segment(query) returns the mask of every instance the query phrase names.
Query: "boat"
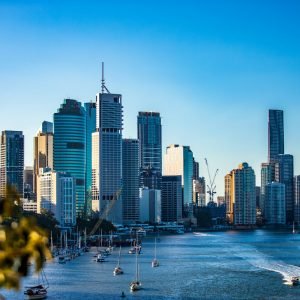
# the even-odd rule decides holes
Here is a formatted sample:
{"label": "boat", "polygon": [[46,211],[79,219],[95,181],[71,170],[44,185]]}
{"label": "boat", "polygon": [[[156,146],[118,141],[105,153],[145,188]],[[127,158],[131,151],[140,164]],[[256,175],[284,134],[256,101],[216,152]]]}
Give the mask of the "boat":
{"label": "boat", "polygon": [[136,270],[135,279],[134,281],[130,283],[130,289],[132,292],[140,290],[142,285],[139,279],[139,273],[138,256],[138,251],[136,251]]}
{"label": "boat", "polygon": [[40,299],[45,299],[47,296],[47,290],[49,286],[46,276],[43,270],[44,269],[42,269],[39,275],[39,284],[35,286],[29,286],[25,287],[24,296],[25,294],[25,299],[31,300]]}
{"label": "boat", "polygon": [[114,270],[113,273],[115,276],[118,275],[120,275],[124,273],[121,267],[120,266],[121,249],[121,245],[119,251],[119,256],[117,265]]}
{"label": "boat", "polygon": [[299,281],[299,277],[295,276],[291,278],[291,282],[293,286],[298,286],[300,282]]}
{"label": "boat", "polygon": [[295,234],[296,233],[295,228],[294,221],[293,224],[293,228],[292,233]]}
{"label": "boat", "polygon": [[128,253],[131,254],[135,254],[137,252],[139,255],[141,252],[141,248],[142,248],[139,244],[138,246],[134,246],[129,249]]}
{"label": "boat", "polygon": [[159,261],[157,260],[156,253],[156,237],[155,240],[155,249],[154,253],[155,251],[154,258],[152,261],[152,267],[159,267]]}
{"label": "boat", "polygon": [[98,254],[96,261],[97,262],[105,262],[105,258],[101,255],[103,254]]}

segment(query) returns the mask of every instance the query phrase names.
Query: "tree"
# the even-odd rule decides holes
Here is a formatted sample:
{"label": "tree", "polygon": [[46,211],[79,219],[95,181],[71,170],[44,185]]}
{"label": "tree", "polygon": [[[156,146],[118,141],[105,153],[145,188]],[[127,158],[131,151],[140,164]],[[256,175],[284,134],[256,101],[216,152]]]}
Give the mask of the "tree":
{"label": "tree", "polygon": [[20,279],[28,274],[28,267],[29,263],[33,262],[35,266],[35,270],[38,271],[43,267],[45,259],[51,257],[50,252],[47,246],[48,240],[44,231],[37,226],[34,218],[30,217],[25,217],[21,215],[20,202],[19,196],[15,189],[7,187],[6,192],[6,196],[0,199],[0,288],[19,289]]}

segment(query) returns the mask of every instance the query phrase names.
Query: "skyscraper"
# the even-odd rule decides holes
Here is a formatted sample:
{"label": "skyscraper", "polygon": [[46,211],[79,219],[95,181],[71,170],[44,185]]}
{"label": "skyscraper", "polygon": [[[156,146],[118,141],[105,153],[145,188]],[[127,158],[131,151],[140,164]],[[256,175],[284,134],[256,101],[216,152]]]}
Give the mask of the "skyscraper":
{"label": "skyscraper", "polygon": [[42,124],[42,133],[53,133],[53,123],[48,121],[43,121]]}
{"label": "skyscraper", "polygon": [[39,131],[34,138],[34,166],[33,187],[33,191],[36,195],[36,183],[37,177],[39,173],[39,169],[49,167],[47,168],[53,169],[53,123],[45,121],[42,124],[42,131]]}
{"label": "skyscraper", "polygon": [[271,109],[269,110],[268,131],[268,161],[271,162],[275,159],[278,154],[284,154],[284,128],[283,111],[281,110],[275,110]]}
{"label": "skyscraper", "polygon": [[199,164],[193,157],[193,178],[194,180],[198,180],[199,178]]}
{"label": "skyscraper", "polygon": [[155,112],[139,112],[137,119],[137,124],[138,138],[140,142],[140,148],[139,152],[140,160],[140,166],[141,186],[147,187],[151,189],[160,189],[162,168],[162,143],[161,122],[161,118],[159,113]]}
{"label": "skyscraper", "polygon": [[37,178],[37,213],[41,213],[44,209],[45,210],[52,212],[62,227],[68,227],[76,225],[76,208],[75,179],[68,174],[64,172],[59,172],[53,171],[49,168],[42,168]]}
{"label": "skyscraper", "polygon": [[300,222],[300,175],[298,175],[294,177],[294,220],[299,226]]}
{"label": "skyscraper", "polygon": [[100,175],[100,170],[99,159],[100,161],[99,152],[99,131],[97,128],[96,132],[92,133],[92,211],[97,212],[101,211],[100,210],[100,202],[99,196],[100,180],[99,173]]}
{"label": "skyscraper", "polygon": [[139,220],[139,157],[139,141],[136,139],[123,139],[122,152],[122,179],[123,183],[122,192],[123,216],[123,223],[134,223]]}
{"label": "skyscraper", "polygon": [[54,145],[53,149],[54,153],[54,170],[58,172],[65,172],[75,178],[76,188],[76,214],[84,214],[86,186],[85,184],[86,170],[85,166],[86,162],[86,149],[85,145],[86,141],[86,120],[85,111],[80,102],[72,99],[65,99],[63,103],[54,115]]}
{"label": "skyscraper", "polygon": [[293,222],[294,212],[294,190],[293,186],[294,180],[294,168],[293,155],[287,154],[280,154],[276,156],[275,161],[275,181],[285,184],[285,191],[286,213],[286,221],[287,223],[291,223]]}
{"label": "skyscraper", "polygon": [[33,194],[32,196],[33,190],[33,169],[34,168],[26,166],[28,167],[25,167],[23,177],[24,175],[24,195],[23,197],[29,200],[33,200]]}
{"label": "skyscraper", "polygon": [[179,222],[182,218],[182,181],[181,176],[162,176],[161,199],[161,216],[163,222]]}
{"label": "skyscraper", "polygon": [[275,182],[271,182],[266,185],[265,204],[265,219],[267,224],[285,224],[286,222],[286,215],[285,192],[285,185],[281,183]]}
{"label": "skyscraper", "polygon": [[122,200],[120,196],[117,200],[116,198],[116,196],[121,189],[122,183],[122,137],[123,115],[122,96],[119,94],[104,93],[104,90],[107,90],[103,82],[102,87],[102,93],[98,93],[96,96],[97,110],[97,122],[99,130],[99,186],[100,212],[104,210],[107,205],[109,205],[112,200],[116,199],[114,203],[111,207],[107,217],[111,222],[122,224]]}
{"label": "skyscraper", "polygon": [[84,103],[84,106],[86,114],[86,143],[85,141],[86,147],[86,176],[85,180],[86,186],[86,202],[85,213],[90,214],[92,207],[92,133],[96,131],[96,103],[94,102],[86,102],[88,103]]}
{"label": "skyscraper", "polygon": [[227,209],[227,217],[229,221],[233,221],[233,225],[245,225],[250,226],[256,224],[256,201],[255,180],[255,176],[254,171],[247,163],[243,163],[238,166],[238,168],[233,170],[229,174],[225,176],[225,193],[226,205],[230,205]]}
{"label": "skyscraper", "polygon": [[193,205],[193,154],[189,146],[181,146],[174,144],[176,145],[171,145],[167,147],[165,157],[164,171],[164,175],[180,175],[182,179],[183,195],[184,217],[189,217],[192,215]]}
{"label": "skyscraper", "polygon": [[13,131],[5,130],[7,131],[2,131],[0,145],[0,196],[6,196],[6,188],[8,185],[14,187],[21,197],[23,196],[23,182],[24,160],[24,137],[22,131]]}
{"label": "skyscraper", "polygon": [[264,216],[265,204],[266,186],[267,184],[272,182],[275,181],[275,164],[272,162],[268,163],[262,163],[261,166],[261,180],[260,199],[259,206],[261,210],[262,215]]}

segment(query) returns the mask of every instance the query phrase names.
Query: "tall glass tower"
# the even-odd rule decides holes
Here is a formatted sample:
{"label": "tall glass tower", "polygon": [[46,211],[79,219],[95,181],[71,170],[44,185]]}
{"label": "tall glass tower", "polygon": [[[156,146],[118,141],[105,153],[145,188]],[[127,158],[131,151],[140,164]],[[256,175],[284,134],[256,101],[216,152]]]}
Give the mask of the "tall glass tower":
{"label": "tall glass tower", "polygon": [[268,158],[269,162],[271,162],[275,160],[277,155],[280,154],[284,154],[284,128],[283,111],[281,110],[274,110],[270,109],[269,111],[268,132]]}
{"label": "tall glass tower", "polygon": [[140,172],[141,186],[147,187],[153,189],[161,189],[162,158],[162,143],[161,122],[161,118],[159,112],[139,112],[137,119],[137,124],[138,138],[140,142],[140,148],[139,152],[140,160]]}
{"label": "tall glass tower", "polygon": [[123,186],[122,190],[123,212],[123,219],[124,223],[134,223],[139,220],[139,164],[139,141],[136,139],[123,139],[122,150],[122,172],[123,176],[122,178]]}
{"label": "tall glass tower", "polygon": [[6,188],[8,185],[14,187],[22,198],[23,196],[23,182],[24,160],[24,136],[22,131],[13,131],[5,130],[7,131],[2,131],[0,145],[0,154],[1,152],[0,161],[0,196],[6,196]]}
{"label": "tall glass tower", "polygon": [[85,210],[87,214],[90,214],[92,207],[92,133],[96,131],[96,103],[94,102],[88,102],[84,104],[84,106],[86,114],[86,180],[85,178],[86,186],[86,205]]}
{"label": "tall glass tower", "polygon": [[164,168],[164,175],[180,175],[182,180],[183,194],[183,217],[189,217],[192,215],[193,203],[193,153],[189,146],[182,146],[175,144],[167,147],[166,152],[164,158],[165,158],[164,163],[165,161]]}
{"label": "tall glass tower", "polygon": [[96,95],[97,111],[97,124],[99,127],[99,198],[99,206],[100,214],[105,211],[108,213],[104,217],[115,223],[121,224],[123,223],[122,214],[122,202],[121,197],[116,197],[121,190],[122,182],[122,135],[123,115],[122,96],[118,94],[105,93],[103,92]]}
{"label": "tall glass tower", "polygon": [[286,214],[286,219],[287,223],[292,223],[294,218],[294,164],[293,155],[287,154],[280,154],[276,156],[275,171],[275,181],[285,184],[285,192]]}
{"label": "tall glass tower", "polygon": [[86,145],[85,147],[86,139],[86,118],[85,111],[80,102],[70,99],[65,99],[63,103],[54,115],[54,144],[53,148],[54,154],[54,170],[60,172],[66,172],[75,178],[76,186],[76,210],[77,214],[84,214],[86,186],[85,184],[86,168]]}

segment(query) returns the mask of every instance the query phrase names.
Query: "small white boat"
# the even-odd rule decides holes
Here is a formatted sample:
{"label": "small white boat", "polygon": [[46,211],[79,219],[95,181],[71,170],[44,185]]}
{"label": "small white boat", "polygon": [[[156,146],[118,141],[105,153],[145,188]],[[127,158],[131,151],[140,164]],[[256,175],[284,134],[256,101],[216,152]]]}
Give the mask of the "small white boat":
{"label": "small white boat", "polygon": [[119,251],[119,256],[117,265],[114,269],[113,273],[116,277],[116,275],[120,275],[124,273],[121,267],[120,266],[121,249],[121,245]]}
{"label": "small white boat", "polygon": [[46,276],[43,270],[44,269],[42,269],[39,275],[39,284],[35,286],[29,286],[25,287],[24,296],[25,294],[25,299],[30,300],[41,299],[45,299],[47,296],[47,290],[49,286]]}
{"label": "small white boat", "polygon": [[132,292],[140,290],[142,285],[139,279],[139,272],[138,257],[138,253],[136,250],[136,272],[135,279],[134,281],[130,283],[130,289]]}
{"label": "small white boat", "polygon": [[105,258],[100,254],[98,254],[96,261],[97,262],[105,262]]}
{"label": "small white boat", "polygon": [[131,247],[129,251],[127,252],[130,254],[135,254],[137,252],[139,255],[141,252],[142,247],[139,245],[137,246]]}
{"label": "small white boat", "polygon": [[157,260],[156,253],[156,237],[155,240],[155,249],[154,253],[155,251],[154,255],[154,259],[152,261],[152,267],[159,267],[159,261]]}
{"label": "small white boat", "polygon": [[47,289],[42,285],[38,285],[36,286],[30,286],[26,287],[26,290],[24,291],[25,299],[30,299],[28,300],[37,299],[45,299],[47,296]]}

